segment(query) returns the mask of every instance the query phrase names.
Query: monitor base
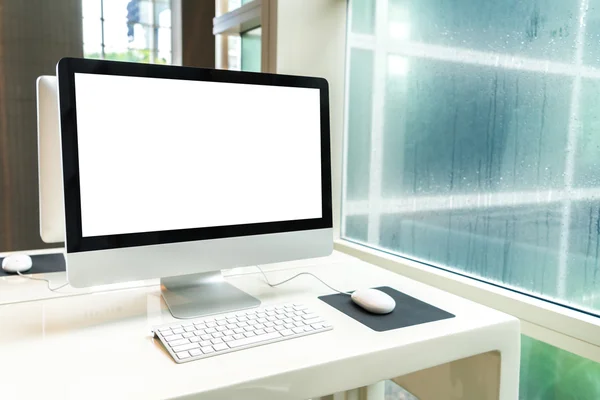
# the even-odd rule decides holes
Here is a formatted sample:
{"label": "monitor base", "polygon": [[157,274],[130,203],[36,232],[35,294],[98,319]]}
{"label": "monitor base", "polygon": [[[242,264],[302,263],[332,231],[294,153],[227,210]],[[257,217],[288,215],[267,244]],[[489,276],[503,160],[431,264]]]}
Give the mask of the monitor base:
{"label": "monitor base", "polygon": [[259,300],[225,281],[220,272],[203,273],[164,278],[161,279],[161,293],[172,315],[176,318],[184,319],[200,317],[207,315],[227,312],[256,307],[262,304]]}

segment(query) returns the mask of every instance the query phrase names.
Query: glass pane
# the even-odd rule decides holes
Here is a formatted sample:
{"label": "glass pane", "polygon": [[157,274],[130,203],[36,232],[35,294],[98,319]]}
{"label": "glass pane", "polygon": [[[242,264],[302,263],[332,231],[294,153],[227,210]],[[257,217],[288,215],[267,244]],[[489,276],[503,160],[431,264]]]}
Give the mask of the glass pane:
{"label": "glass pane", "polygon": [[[82,0],[83,15],[84,49],[85,56],[89,58],[103,58],[115,60],[161,63],[171,64],[171,21],[170,0]],[[102,54],[102,47],[104,43],[105,55]]]}
{"label": "glass pane", "polygon": [[261,35],[262,31],[260,27],[259,27],[241,34],[241,71],[257,72],[261,72]]}
{"label": "glass pane", "polygon": [[[600,122],[595,109],[600,100],[599,44],[600,12],[592,7],[580,7],[580,0],[493,1],[459,0],[453,2],[396,0],[382,1],[350,0],[353,24],[348,31],[349,86],[347,90],[346,144],[342,235],[347,238],[594,312],[600,311],[600,295],[596,294],[600,279]],[[377,8],[372,35],[354,28],[354,11],[368,6]],[[373,32],[385,32],[385,38],[377,38]]]}
{"label": "glass pane", "polygon": [[521,346],[520,399],[526,400],[600,399],[600,364],[523,335]]}
{"label": "glass pane", "polygon": [[375,1],[369,0],[355,0],[352,2],[351,13],[351,29],[353,33],[374,34],[375,18]]}
{"label": "glass pane", "polygon": [[237,35],[227,35],[227,46],[228,50],[227,55],[227,65],[229,70],[241,71],[241,37]]}

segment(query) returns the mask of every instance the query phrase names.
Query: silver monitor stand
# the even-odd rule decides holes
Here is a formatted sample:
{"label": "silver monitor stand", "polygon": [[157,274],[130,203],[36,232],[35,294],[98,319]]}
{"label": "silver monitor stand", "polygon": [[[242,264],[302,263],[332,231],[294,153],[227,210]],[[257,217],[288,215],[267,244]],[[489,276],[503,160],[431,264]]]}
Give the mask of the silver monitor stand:
{"label": "silver monitor stand", "polygon": [[161,278],[161,289],[162,295],[170,311],[175,318],[186,319],[256,307],[260,305],[261,301],[225,281],[220,271],[164,278]]}

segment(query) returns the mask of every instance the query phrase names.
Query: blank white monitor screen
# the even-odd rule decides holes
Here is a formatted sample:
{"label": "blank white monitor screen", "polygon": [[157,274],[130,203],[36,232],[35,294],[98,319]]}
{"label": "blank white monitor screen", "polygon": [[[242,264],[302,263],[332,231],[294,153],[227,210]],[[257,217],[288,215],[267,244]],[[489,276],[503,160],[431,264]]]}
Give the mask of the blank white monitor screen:
{"label": "blank white monitor screen", "polygon": [[320,89],[75,73],[82,230],[83,237],[194,228],[322,218],[320,96]]}

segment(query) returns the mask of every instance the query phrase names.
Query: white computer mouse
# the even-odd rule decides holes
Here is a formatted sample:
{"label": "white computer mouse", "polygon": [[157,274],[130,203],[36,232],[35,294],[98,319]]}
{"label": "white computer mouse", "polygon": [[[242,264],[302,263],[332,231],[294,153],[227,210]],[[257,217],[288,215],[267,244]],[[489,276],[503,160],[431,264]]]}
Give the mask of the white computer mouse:
{"label": "white computer mouse", "polygon": [[3,259],[2,264],[2,269],[7,272],[14,273],[20,272],[24,272],[28,270],[32,267],[32,260],[30,256],[22,254],[14,254],[16,255],[11,255]]}
{"label": "white computer mouse", "polygon": [[377,289],[361,289],[352,293],[351,298],[353,302],[362,308],[372,313],[379,314],[387,314],[393,311],[396,305],[395,300],[387,294]]}

